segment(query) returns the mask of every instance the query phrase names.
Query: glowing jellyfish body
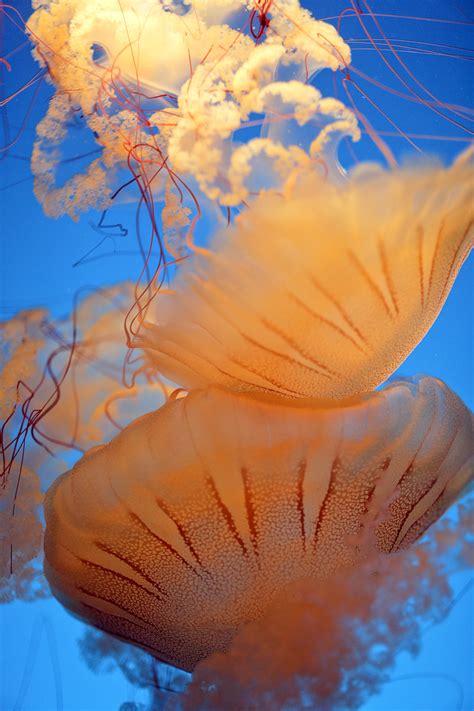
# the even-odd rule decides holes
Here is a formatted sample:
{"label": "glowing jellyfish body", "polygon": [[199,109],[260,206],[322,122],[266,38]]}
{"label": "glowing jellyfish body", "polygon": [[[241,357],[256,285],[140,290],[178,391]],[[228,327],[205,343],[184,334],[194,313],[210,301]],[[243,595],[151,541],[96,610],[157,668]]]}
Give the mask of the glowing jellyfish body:
{"label": "glowing jellyfish body", "polygon": [[[272,36],[257,43],[242,28],[248,28],[248,3],[238,0],[221,3],[195,0],[191,3],[166,4],[152,0],[126,0],[118,7],[115,0],[46,0],[31,17],[28,26],[40,62],[51,70],[57,90],[38,129],[32,160],[36,194],[48,215],[69,214],[76,216],[85,209],[110,207],[110,195],[116,191],[118,173],[127,162],[140,187],[164,203],[164,232],[188,225],[187,210],[195,210],[195,201],[211,200],[226,206],[238,206],[257,190],[282,187],[293,171],[323,160],[334,169],[336,145],[343,134],[358,140],[360,133],[354,113],[334,97],[324,97],[306,79],[324,67],[334,71],[350,62],[350,50],[332,25],[317,21],[294,0],[275,4],[272,14]],[[70,119],[78,107],[102,153],[89,164],[84,174],[77,174],[60,185],[56,175],[61,146],[68,136]],[[264,122],[264,115],[271,121],[289,118],[285,132],[233,141],[237,132]],[[311,137],[308,144],[301,139],[306,130]],[[195,197],[188,183],[200,189]]]}
{"label": "glowing jellyfish body", "polygon": [[47,500],[46,573],[56,596],[73,611],[95,625],[143,647],[162,660],[187,670],[214,651],[225,650],[242,625],[259,617],[283,586],[303,578],[324,578],[363,561],[375,549],[388,553],[412,544],[465,488],[472,468],[472,418],[457,396],[437,380],[424,378],[416,382],[401,382],[379,392],[336,405],[236,394],[217,388],[193,393],[137,420],[110,444],[92,451],[52,487]]}
{"label": "glowing jellyfish body", "polygon": [[400,364],[430,328],[445,301],[459,269],[472,247],[474,198],[471,153],[467,152],[450,168],[419,166],[386,172],[367,167],[341,187],[314,176],[284,196],[264,195],[240,218],[235,229],[217,235],[212,250],[200,250],[182,272],[173,291],[159,294],[141,339],[151,364],[176,382],[189,388],[218,383],[235,390],[264,390],[294,397],[340,398],[367,391],[382,383]]}

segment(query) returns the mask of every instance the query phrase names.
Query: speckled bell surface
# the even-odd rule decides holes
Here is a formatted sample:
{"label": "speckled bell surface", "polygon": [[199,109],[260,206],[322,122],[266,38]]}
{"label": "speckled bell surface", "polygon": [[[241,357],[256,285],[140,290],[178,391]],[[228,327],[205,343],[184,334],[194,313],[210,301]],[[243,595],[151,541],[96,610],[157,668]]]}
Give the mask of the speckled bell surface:
{"label": "speckled bell surface", "polygon": [[187,670],[214,651],[225,650],[235,634],[246,622],[259,618],[283,586],[302,578],[321,579],[362,562],[373,549],[389,553],[412,544],[464,489],[472,473],[472,414],[441,381],[425,377],[390,385],[383,390],[342,402],[288,400],[266,395],[232,393],[218,387],[189,394],[134,422],[109,444],[92,450],[69,472],[62,476],[48,493],[46,508],[45,570],[55,595],[72,611],[95,626],[142,647],[160,659]]}

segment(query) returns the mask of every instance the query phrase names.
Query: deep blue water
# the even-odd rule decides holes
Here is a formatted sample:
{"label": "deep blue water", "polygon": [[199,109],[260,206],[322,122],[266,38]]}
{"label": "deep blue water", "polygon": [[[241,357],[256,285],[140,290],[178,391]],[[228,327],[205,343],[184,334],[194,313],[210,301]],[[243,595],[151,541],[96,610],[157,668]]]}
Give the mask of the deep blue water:
{"label": "deep blue water", "polygon": [[[141,267],[133,239],[133,219],[125,207],[115,209],[114,218],[130,228],[129,236],[108,241],[93,254],[98,258],[73,266],[99,242],[95,228],[99,215],[87,215],[76,223],[67,218],[47,219],[33,194],[28,161],[35,124],[44,113],[50,92],[45,85],[39,92],[20,139],[0,164],[1,252],[0,260],[1,318],[5,320],[24,308],[47,305],[56,316],[69,314],[74,293],[85,284],[96,287],[135,277]],[[78,651],[77,640],[84,628],[51,599],[43,602],[11,604],[0,608],[0,710],[5,711],[115,711],[123,701],[138,700],[137,693],[119,672],[96,676],[87,668]],[[452,582],[460,596],[446,621],[425,631],[421,652],[415,659],[400,654],[390,682],[363,707],[363,711],[470,711],[474,708],[473,669],[474,656],[473,595],[472,577],[465,573]],[[424,1],[419,3],[399,2],[373,2],[373,9],[400,17],[383,19],[389,35],[405,48],[404,56],[418,77],[445,101],[473,108],[473,32],[467,23],[470,2]],[[472,408],[474,401],[472,373],[473,345],[472,335],[474,264],[472,256],[463,268],[439,319],[421,344],[399,369],[400,374],[428,373],[442,379]],[[466,138],[466,133],[418,104],[408,102],[375,87],[369,87],[370,95],[396,123],[400,122],[414,134],[435,135],[437,139],[416,139],[423,151],[448,161],[467,143],[448,139]],[[353,40],[354,64],[383,83],[397,84],[374,52],[370,52],[354,19],[347,19],[341,27],[345,39]],[[22,85],[36,70],[26,46],[11,57],[12,73],[2,72],[7,92]],[[21,126],[32,93],[31,89],[17,102],[10,103],[2,115],[5,143]],[[346,4],[326,1],[307,3],[321,17],[338,14]],[[409,157],[413,151],[401,138],[388,139],[398,157]],[[3,26],[7,50],[22,44],[21,34]],[[394,130],[366,102],[364,108],[379,128]],[[376,156],[369,142],[365,141],[356,149],[359,159]],[[432,24],[399,16],[409,14],[453,21]],[[22,0],[14,0],[15,6],[27,16],[28,4]],[[330,93],[329,77],[321,77],[319,85]],[[422,53],[429,46],[436,54]]]}

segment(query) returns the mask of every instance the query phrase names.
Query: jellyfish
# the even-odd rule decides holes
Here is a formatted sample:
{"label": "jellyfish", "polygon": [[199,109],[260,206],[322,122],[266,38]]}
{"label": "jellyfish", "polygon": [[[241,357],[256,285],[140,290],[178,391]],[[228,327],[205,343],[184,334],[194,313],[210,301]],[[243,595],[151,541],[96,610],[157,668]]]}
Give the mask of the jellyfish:
{"label": "jellyfish", "polygon": [[[195,672],[185,708],[284,708],[287,700],[300,709],[303,682],[321,709],[359,705],[365,689],[377,687],[397,650],[409,648],[407,628],[430,607],[439,614],[449,594],[441,561],[446,542],[465,555],[467,513],[437,538],[432,525],[469,490],[472,477],[472,416],[460,399],[438,379],[427,376],[404,379],[379,389],[433,325],[472,246],[472,151],[463,151],[448,168],[427,157],[398,164],[389,147],[352,100],[351,48],[341,32],[348,15],[362,22],[379,22],[368,5],[339,16],[338,26],[314,18],[296,2],[165,2],[48,0],[37,4],[26,28],[38,60],[54,91],[45,117],[38,123],[32,158],[35,192],[47,216],[78,218],[92,208],[105,214],[121,201],[137,204],[137,240],[144,262],[135,285],[106,289],[75,306],[71,332],[39,311],[22,314],[6,326],[7,354],[0,378],[6,401],[2,443],[7,507],[2,512],[2,567],[7,571],[6,598],[30,594],[33,579],[46,595],[37,555],[43,544],[41,510],[45,488],[44,572],[54,596],[77,617],[175,667]],[[94,144],[82,167],[63,177],[65,147],[79,125]],[[389,166],[360,161],[347,170],[339,159],[366,136],[371,139]],[[66,474],[73,461],[50,458],[64,446],[82,457]],[[411,95],[433,113],[442,111],[435,95],[423,99]],[[245,697],[237,697],[233,665],[246,681]],[[145,213],[150,230],[149,244],[142,240],[141,222]],[[282,654],[266,654],[273,638],[283,647]],[[448,111],[463,123],[467,112],[454,105]],[[26,436],[42,448],[32,456]],[[325,651],[333,668],[325,681]],[[368,674],[362,660],[364,649],[372,666]],[[337,91],[337,77],[342,77],[345,94]]]}
{"label": "jellyfish", "polygon": [[[337,171],[335,153],[340,138],[347,135],[358,141],[360,134],[355,114],[336,98],[324,96],[306,79],[325,68],[334,71],[350,62],[350,50],[332,25],[316,20],[294,0],[275,5],[272,15],[273,36],[262,36],[258,43],[241,28],[248,25],[247,3],[237,0],[222,3],[202,1],[181,4],[128,0],[118,8],[114,0],[97,3],[52,0],[40,5],[27,24],[38,60],[47,68],[57,88],[47,113],[38,126],[32,161],[36,195],[50,216],[67,213],[76,218],[84,209],[109,207],[111,190],[117,183],[120,165],[127,162],[144,199],[150,193],[156,203],[162,202],[164,238],[188,225],[199,193],[200,212],[208,199],[226,208],[239,206],[258,190],[284,187],[290,173],[318,159]],[[93,132],[101,152],[84,171],[59,184],[56,167],[62,143],[67,140],[69,120],[77,112]],[[275,130],[243,141],[234,139],[239,132],[251,131],[255,115],[278,122],[282,116],[290,119],[285,137]],[[153,59],[157,34],[166,38],[158,62]]]}
{"label": "jellyfish", "polygon": [[[136,361],[130,383],[122,377],[127,350],[122,334],[123,321],[133,292],[130,283],[90,294],[77,304],[73,317],[73,330],[69,318],[54,318],[44,309],[25,311],[0,325],[2,348],[0,352],[1,438],[3,465],[0,481],[2,489],[0,565],[1,569],[0,600],[6,602],[16,597],[29,599],[46,592],[38,555],[43,543],[43,527],[40,522],[44,491],[67,466],[71,453],[81,453],[109,439],[139,414],[154,408],[168,396],[160,381]],[[32,448],[30,438],[38,445]]]}
{"label": "jellyfish", "polygon": [[385,380],[400,364],[428,330],[441,309],[455,277],[473,244],[473,215],[472,154],[469,148],[449,169],[422,166],[385,172],[363,165],[346,185],[338,186],[314,175],[298,184],[283,197],[264,194],[252,205],[252,210],[240,216],[236,228],[217,235],[211,249],[200,249],[181,272],[175,288],[159,293],[142,332],[141,343],[151,364],[188,389],[218,383],[236,390],[270,391],[294,397],[342,398],[371,390]]}
{"label": "jellyfish", "polygon": [[235,394],[219,387],[195,391],[134,422],[110,444],[91,451],[50,489],[46,506],[45,571],[55,595],[73,611],[95,625],[139,645],[163,661],[189,671],[213,652],[226,650],[237,629],[260,616],[277,592],[296,579],[323,579],[360,563],[372,547],[389,554],[413,543],[462,491],[472,475],[472,416],[455,395],[435,379],[425,378],[393,385],[377,393],[334,404],[276,398],[270,395]]}

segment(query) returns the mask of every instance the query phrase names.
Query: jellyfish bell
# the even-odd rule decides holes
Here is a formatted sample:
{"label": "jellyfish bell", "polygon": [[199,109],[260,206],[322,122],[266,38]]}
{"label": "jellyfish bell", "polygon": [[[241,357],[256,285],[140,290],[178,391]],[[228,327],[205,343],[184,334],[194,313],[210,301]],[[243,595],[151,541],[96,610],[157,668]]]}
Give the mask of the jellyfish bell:
{"label": "jellyfish bell", "polygon": [[[79,57],[87,58],[93,45],[102,49],[101,63],[110,65],[122,80],[135,83],[139,77],[139,84],[149,90],[160,90],[164,93],[178,95],[183,84],[189,79],[190,67],[197,65],[202,57],[202,47],[212,47],[213,43],[226,40],[225,33],[226,22],[243,4],[237,0],[222,2],[165,3],[155,0],[127,0],[119,5],[106,0],[99,2],[68,2],[72,18],[70,25],[70,46]],[[220,31],[210,30],[209,26],[218,26]],[[229,38],[236,39],[229,27]]]}
{"label": "jellyfish bell", "polygon": [[395,370],[431,327],[448,295],[455,278],[474,241],[473,216],[472,150],[466,151],[447,169],[429,164],[388,171],[361,166],[345,185],[335,185],[316,173],[298,183],[286,195],[264,194],[239,218],[235,227],[217,235],[212,249],[199,249],[183,268],[172,290],[159,293],[144,325],[140,345],[146,351],[150,364],[187,389],[219,383],[234,390],[268,391],[294,397],[342,398],[375,388]]}
{"label": "jellyfish bell", "polygon": [[91,452],[53,485],[46,499],[45,571],[53,591],[62,603],[89,623],[142,647],[161,660],[189,671],[212,652],[226,650],[237,630],[261,615],[281,589],[300,579],[330,579],[335,573],[361,564],[374,550],[388,554],[412,544],[464,490],[472,474],[472,414],[442,382],[425,377],[388,386],[385,390],[342,402],[286,400],[267,395],[233,393],[218,387],[193,392],[132,423],[112,442]]}

